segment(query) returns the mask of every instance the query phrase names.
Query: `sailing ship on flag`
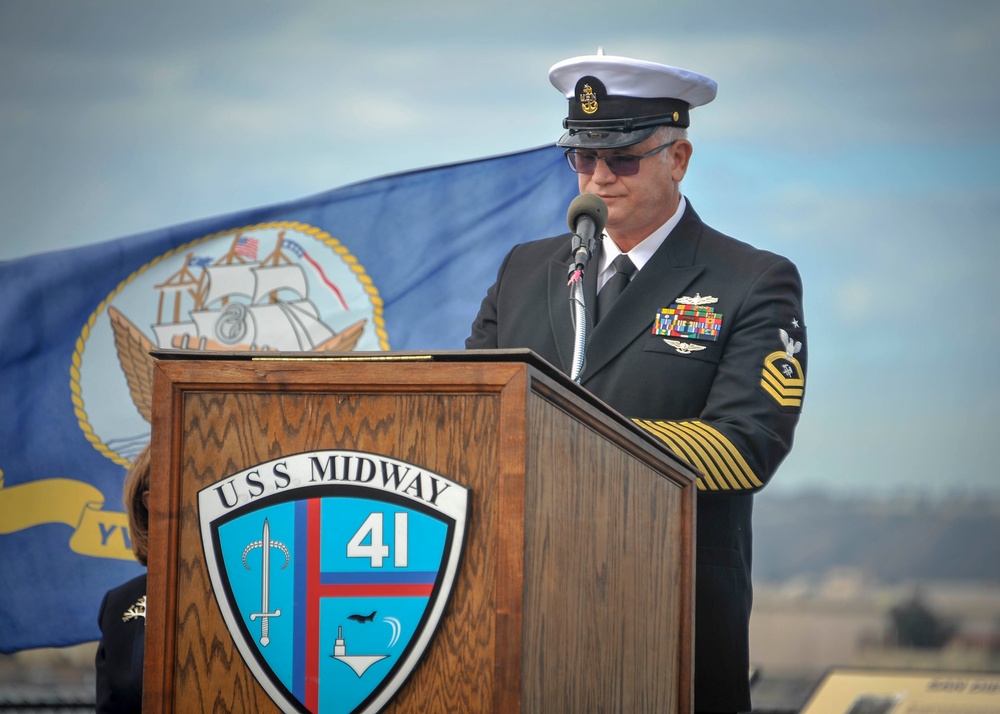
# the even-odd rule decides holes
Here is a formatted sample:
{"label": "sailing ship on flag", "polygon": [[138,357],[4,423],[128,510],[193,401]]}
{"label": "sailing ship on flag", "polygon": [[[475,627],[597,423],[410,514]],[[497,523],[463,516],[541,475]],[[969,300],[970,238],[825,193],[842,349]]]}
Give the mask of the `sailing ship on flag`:
{"label": "sailing ship on flag", "polygon": [[[358,319],[340,330],[333,329],[310,296],[309,280],[301,262],[303,249],[282,230],[277,233],[273,249],[259,261],[256,255],[265,242],[238,232],[234,234],[226,251],[215,260],[189,253],[179,269],[154,286],[157,293],[156,321],[150,325],[151,338],[114,305],[108,305],[107,312],[113,332],[116,351],[134,403],[147,422],[151,420],[153,359],[149,352],[159,349],[210,351],[294,352],[348,352],[355,349],[365,330],[368,319]],[[337,304],[347,308],[343,293],[321,272],[321,284],[335,296]]]}

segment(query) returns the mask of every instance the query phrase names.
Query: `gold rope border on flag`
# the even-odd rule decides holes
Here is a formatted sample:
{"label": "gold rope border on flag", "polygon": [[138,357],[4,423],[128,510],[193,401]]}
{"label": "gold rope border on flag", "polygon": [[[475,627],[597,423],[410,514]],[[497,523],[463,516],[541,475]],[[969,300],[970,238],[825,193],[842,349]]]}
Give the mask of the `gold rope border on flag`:
{"label": "gold rope border on flag", "polygon": [[368,296],[373,307],[373,322],[381,349],[388,352],[389,346],[383,311],[384,304],[375,285],[359,262],[341,242],[322,229],[296,221],[272,221],[248,226],[227,229],[187,242],[155,258],[130,274],[100,303],[85,324],[76,342],[70,369],[70,383],[71,397],[78,423],[87,441],[100,453],[113,462],[128,468],[131,462],[107,447],[95,433],[87,417],[80,385],[82,357],[87,341],[99,315],[103,313],[114,298],[139,275],[157,264],[197,245],[220,237],[227,234],[284,228],[300,231],[321,241],[341,258],[358,278]]}

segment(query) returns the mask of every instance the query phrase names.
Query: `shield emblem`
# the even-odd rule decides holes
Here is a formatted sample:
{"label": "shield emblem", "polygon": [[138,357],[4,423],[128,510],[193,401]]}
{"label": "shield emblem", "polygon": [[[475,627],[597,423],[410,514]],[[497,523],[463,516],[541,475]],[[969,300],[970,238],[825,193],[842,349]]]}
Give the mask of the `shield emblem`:
{"label": "shield emblem", "polygon": [[387,704],[418,663],[433,636],[454,583],[464,545],[469,489],[427,469],[382,455],[334,449],[285,456],[232,475],[198,493],[202,542],[215,596],[233,640],[256,679],[283,711],[339,714],[377,712]]}

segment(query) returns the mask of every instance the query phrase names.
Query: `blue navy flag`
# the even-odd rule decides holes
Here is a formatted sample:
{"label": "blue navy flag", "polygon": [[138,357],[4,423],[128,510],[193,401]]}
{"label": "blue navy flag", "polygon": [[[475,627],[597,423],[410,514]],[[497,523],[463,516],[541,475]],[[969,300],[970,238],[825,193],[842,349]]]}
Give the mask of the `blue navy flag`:
{"label": "blue navy flag", "polygon": [[90,246],[0,263],[0,582],[0,652],[96,640],[98,606],[106,590],[142,572],[132,555],[121,495],[125,469],[150,437],[152,349],[330,351],[461,349],[486,288],[494,281],[501,259],[513,244],[566,231],[565,210],[577,192],[576,179],[556,147],[549,146],[513,154],[409,172],[358,183],[308,198],[196,222]]}

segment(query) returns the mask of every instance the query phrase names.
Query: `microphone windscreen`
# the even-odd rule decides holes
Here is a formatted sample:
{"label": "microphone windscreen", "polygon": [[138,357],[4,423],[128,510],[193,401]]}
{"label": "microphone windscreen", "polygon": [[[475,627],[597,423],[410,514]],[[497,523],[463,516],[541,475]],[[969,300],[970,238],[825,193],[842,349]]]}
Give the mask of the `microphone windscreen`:
{"label": "microphone windscreen", "polygon": [[607,206],[603,199],[594,194],[585,193],[577,196],[571,203],[568,210],[567,219],[568,225],[571,231],[576,231],[577,222],[581,216],[586,215],[592,219],[596,226],[596,233],[598,237],[604,229],[607,219]]}

